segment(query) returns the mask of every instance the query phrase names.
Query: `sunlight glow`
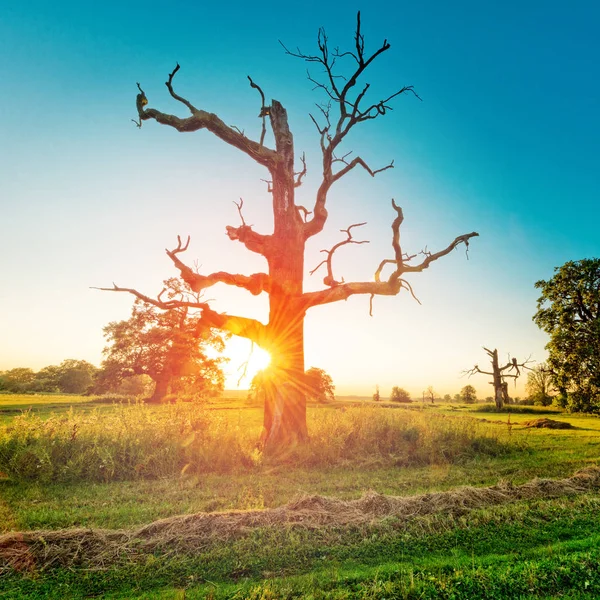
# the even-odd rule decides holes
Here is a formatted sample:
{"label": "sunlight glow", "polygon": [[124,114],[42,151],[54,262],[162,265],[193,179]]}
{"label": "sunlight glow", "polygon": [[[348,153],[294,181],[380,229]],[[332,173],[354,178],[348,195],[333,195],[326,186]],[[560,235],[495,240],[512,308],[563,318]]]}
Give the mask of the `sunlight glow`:
{"label": "sunlight glow", "polygon": [[247,344],[239,345],[229,343],[226,352],[230,358],[229,373],[227,385],[244,388],[249,387],[255,375],[260,371],[268,367],[271,362],[271,355],[265,350],[254,344],[251,351]]}

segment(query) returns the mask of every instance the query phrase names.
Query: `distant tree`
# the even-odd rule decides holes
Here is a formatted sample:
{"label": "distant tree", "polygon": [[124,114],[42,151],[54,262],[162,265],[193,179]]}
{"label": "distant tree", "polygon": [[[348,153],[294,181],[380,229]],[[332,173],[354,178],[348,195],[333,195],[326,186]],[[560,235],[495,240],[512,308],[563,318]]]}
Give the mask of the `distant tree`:
{"label": "distant tree", "polygon": [[379,402],[381,398],[380,395],[379,385],[376,385],[376,390],[374,394],[373,395],[373,399],[375,402]]}
{"label": "distant tree", "polygon": [[485,402],[487,403],[491,403],[494,402],[494,398],[492,396],[488,396],[485,398]]}
{"label": "distant tree", "polygon": [[42,392],[51,393],[60,391],[60,368],[55,365],[51,365],[42,368],[35,374],[35,378],[30,387],[31,390],[37,392]]}
{"label": "distant tree", "polygon": [[443,397],[443,401],[447,403],[448,403],[452,401],[450,394],[445,394]]}
{"label": "distant tree", "polygon": [[477,400],[476,392],[475,388],[471,385],[466,385],[461,389],[460,396],[460,401],[466,403],[473,403]]}
{"label": "distant tree", "polygon": [[334,392],[335,388],[331,376],[325,371],[319,368],[311,367],[305,374],[305,381],[307,398],[320,402],[334,401]]}
{"label": "distant tree", "polygon": [[461,394],[459,393],[458,393],[454,395],[453,400],[456,402],[461,402],[462,400]]}
{"label": "distant tree", "polygon": [[16,393],[22,393],[30,390],[31,385],[35,380],[35,374],[32,369],[19,367],[4,371],[0,376],[0,389],[6,391]]}
{"label": "distant tree", "polygon": [[[116,388],[125,379],[133,375],[148,375],[156,384],[150,402],[161,402],[168,393],[192,392],[198,394],[214,394],[223,389],[224,375],[221,366],[223,358],[210,358],[207,353],[209,347],[220,352],[224,347],[223,336],[207,324],[201,313],[192,311],[184,306],[168,311],[159,310],[154,306],[136,298],[129,320],[110,323],[103,329],[109,344],[104,351],[105,357],[98,380],[98,392]],[[165,281],[167,295],[180,296],[181,284],[176,280]]]}
{"label": "distant tree", "polygon": [[407,403],[413,402],[410,395],[406,390],[397,386],[394,386],[391,393],[390,400],[394,402]]}
{"label": "distant tree", "polygon": [[425,392],[425,397],[433,404],[434,404],[435,396],[435,392],[432,386],[428,386],[427,390]]}
{"label": "distant tree", "polygon": [[[306,397],[318,402],[326,402],[334,400],[334,392],[335,388],[332,378],[325,370],[316,367],[312,367],[305,373],[303,387]],[[268,368],[258,372],[252,380],[248,393],[248,399],[252,401],[263,400],[268,392],[270,383],[272,378]]]}
{"label": "distant tree", "polygon": [[[91,389],[94,379],[98,371],[97,367],[84,360],[66,359],[56,368],[56,372],[59,390],[64,393],[83,394]],[[48,366],[48,372],[55,372],[52,368]]]}
{"label": "distant tree", "polygon": [[529,371],[526,386],[526,391],[531,402],[538,405],[547,406],[552,403],[553,398],[550,392],[553,388],[553,379],[552,374],[545,362],[535,366]]}
{"label": "distant tree", "polygon": [[490,375],[492,379],[491,383],[494,389],[494,397],[497,409],[500,410],[504,404],[510,403],[510,398],[508,392],[508,387],[507,378],[517,379],[521,373],[521,369],[528,369],[527,364],[529,360],[519,363],[516,358],[512,358],[504,365],[500,367],[497,349],[491,350],[484,347],[484,349],[489,356],[491,361],[491,371],[482,371],[477,364],[471,369],[464,372],[470,376],[474,374],[483,374]]}
{"label": "distant tree", "polygon": [[570,261],[555,269],[555,275],[548,281],[539,280],[534,286],[541,291],[533,321],[544,331],[550,335],[550,340],[546,347],[549,353],[548,366],[552,373],[555,384],[567,407],[573,411],[596,412],[600,411],[600,259],[595,258],[576,261]]}

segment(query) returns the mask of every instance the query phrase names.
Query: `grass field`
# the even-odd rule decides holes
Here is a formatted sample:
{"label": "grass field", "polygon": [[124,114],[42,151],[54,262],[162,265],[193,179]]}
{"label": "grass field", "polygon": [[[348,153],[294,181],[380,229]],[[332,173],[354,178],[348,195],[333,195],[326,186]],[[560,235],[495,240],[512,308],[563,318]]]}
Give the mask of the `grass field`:
{"label": "grass field", "polygon": [[[480,412],[482,405],[359,406],[372,403],[352,398],[309,408],[312,447],[274,460],[256,454],[252,445],[261,427],[261,410],[239,398],[220,398],[203,406],[147,407],[108,404],[79,397],[0,396],[0,500],[0,598],[475,598],[600,598],[600,470],[600,419],[523,406],[529,411],[497,414]],[[88,465],[111,448],[118,460],[110,477]],[[540,416],[572,424],[572,429],[539,429],[522,426]],[[150,451],[156,454],[152,468],[135,468]],[[34,469],[16,469],[24,463]]]}

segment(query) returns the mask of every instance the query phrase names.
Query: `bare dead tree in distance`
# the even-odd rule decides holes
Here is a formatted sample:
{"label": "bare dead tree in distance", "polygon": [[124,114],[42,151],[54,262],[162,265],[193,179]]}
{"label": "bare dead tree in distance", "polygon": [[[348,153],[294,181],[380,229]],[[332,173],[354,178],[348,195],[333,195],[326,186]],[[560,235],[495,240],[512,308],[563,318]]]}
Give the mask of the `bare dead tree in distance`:
{"label": "bare dead tree in distance", "polygon": [[484,374],[492,376],[492,380],[490,383],[494,388],[494,397],[497,409],[501,409],[504,404],[508,404],[510,400],[508,393],[508,382],[505,381],[506,378],[513,378],[515,381],[521,374],[521,369],[530,369],[527,366],[529,359],[519,363],[516,358],[509,359],[503,367],[499,365],[498,353],[497,349],[491,350],[484,347],[484,349],[490,358],[492,367],[490,372],[481,370],[478,365],[464,372],[470,377],[475,374]]}
{"label": "bare dead tree in distance", "polygon": [[[328,218],[327,204],[328,194],[333,185],[359,166],[372,176],[393,167],[393,162],[379,168],[371,168],[361,156],[339,152],[342,144],[354,127],[387,114],[395,97],[408,94],[418,97],[412,86],[401,87],[382,100],[370,104],[367,100],[370,83],[362,83],[365,70],[391,46],[386,39],[373,54],[367,54],[358,12],[353,50],[344,52],[330,49],[324,29],[318,31],[318,54],[312,55],[290,50],[282,45],[287,53],[323,70],[323,80],[308,78],[326,97],[327,103],[317,105],[319,113],[310,116],[318,132],[322,157],[322,176],[311,211],[296,203],[295,191],[302,183],[307,170],[305,156],[301,157],[301,166],[297,170],[293,140],[285,108],[275,99],[267,107],[263,90],[249,77],[250,85],[260,94],[262,127],[259,142],[251,139],[236,127],[229,126],[217,115],[198,108],[174,91],[173,81],[180,68],[178,63],[165,83],[171,96],[189,111],[190,116],[180,117],[148,107],[148,99],[139,83],[136,102],[140,128],[144,121],[153,120],[181,132],[191,132],[205,129],[264,167],[269,172],[268,191],[272,198],[274,229],[270,234],[255,232],[242,216],[242,201],[237,205],[242,224],[226,227],[227,236],[266,258],[268,271],[247,275],[219,272],[203,275],[183,263],[179,256],[188,249],[189,237],[184,244],[179,236],[176,248],[166,251],[183,279],[196,293],[218,283],[240,287],[255,295],[266,293],[269,297],[269,318],[266,324],[254,319],[217,312],[206,302],[196,302],[187,298],[165,301],[114,284],[109,290],[129,293],[165,310],[182,306],[193,306],[201,309],[207,325],[249,339],[272,354],[272,385],[265,401],[263,441],[271,447],[307,439],[306,404],[304,389],[304,318],[309,308],[346,299],[353,295],[386,296],[397,295],[403,287],[412,294],[412,288],[404,278],[405,274],[421,272],[463,243],[468,249],[469,240],[478,234],[474,232],[460,235],[439,252],[406,253],[402,247],[400,230],[404,217],[401,207],[392,200],[395,217],[392,223],[392,256],[381,261],[371,281],[348,282],[334,277],[332,261],[337,250],[346,244],[364,243],[353,239],[353,229],[363,224],[351,224],[345,231],[347,238],[326,252],[328,257],[318,266],[326,266],[327,273],[323,280],[324,288],[313,292],[303,292],[305,243],[322,231]],[[267,146],[264,140],[268,123],[274,137],[274,147]],[[338,63],[350,64],[349,72],[343,75],[338,72]],[[387,266],[391,272],[385,278],[383,272]]]}

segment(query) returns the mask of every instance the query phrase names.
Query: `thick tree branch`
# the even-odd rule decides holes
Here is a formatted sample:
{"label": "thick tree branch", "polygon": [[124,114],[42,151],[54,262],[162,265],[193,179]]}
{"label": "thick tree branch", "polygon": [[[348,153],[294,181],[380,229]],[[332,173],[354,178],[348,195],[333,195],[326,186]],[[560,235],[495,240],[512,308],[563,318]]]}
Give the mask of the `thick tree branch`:
{"label": "thick tree branch", "polygon": [[237,274],[232,274],[225,272],[216,272],[209,275],[203,275],[193,270],[182,262],[177,255],[182,252],[186,251],[190,242],[190,237],[188,236],[186,243],[182,245],[181,237],[178,235],[178,245],[174,250],[165,249],[167,254],[181,273],[181,277],[189,286],[195,292],[199,292],[218,283],[222,283],[246,289],[255,296],[264,291],[268,293],[271,289],[271,279],[266,273],[258,273],[248,276]]}
{"label": "thick tree branch", "polygon": [[132,288],[122,288],[113,283],[113,287],[105,288],[97,287],[91,288],[104,291],[123,292],[131,294],[148,304],[164,310],[170,310],[183,307],[200,309],[202,313],[202,320],[207,326],[226,331],[235,335],[249,339],[262,347],[268,347],[268,339],[265,325],[257,320],[237,316],[218,313],[212,310],[206,302],[182,300],[168,300],[164,301],[160,299],[162,292],[156,299],[148,296]]}
{"label": "thick tree branch", "polygon": [[277,152],[266,147],[262,144],[249,139],[242,133],[224,123],[216,114],[195,108],[189,101],[174,92],[172,84],[174,76],[180,68],[178,64],[170,75],[166,84],[172,97],[185,105],[191,111],[191,117],[182,118],[150,108],[146,108],[148,101],[144,92],[138,83],[139,93],[136,99],[136,104],[141,126],[141,121],[153,119],[162,124],[170,126],[180,132],[191,132],[206,129],[228,144],[237,148],[248,155],[260,164],[272,170],[275,166],[277,161]]}
{"label": "thick tree branch", "polygon": [[[350,228],[363,224],[352,225],[345,231],[349,238],[335,245],[331,250],[323,250],[329,255],[311,273],[315,272],[323,264],[327,265],[328,274],[324,281],[325,285],[332,286],[331,289],[303,294],[301,302],[304,310],[313,306],[343,300],[355,294],[386,295],[396,295],[403,288],[409,291],[415,300],[420,303],[409,283],[400,276],[408,272],[418,272],[428,268],[431,263],[446,255],[463,242],[468,247],[469,240],[479,234],[475,232],[459,236],[444,249],[436,253],[424,251],[425,259],[418,265],[407,264],[417,256],[403,253],[400,241],[400,228],[404,218],[402,209],[392,199],[392,206],[396,212],[396,216],[392,224],[392,245],[394,252],[394,258],[381,261],[375,273],[373,282],[355,282],[349,283],[339,282],[334,279],[331,264],[332,256],[336,249],[345,244],[356,243],[352,238]],[[381,280],[381,274],[383,269],[389,263],[396,267],[386,282]],[[372,297],[370,303],[372,311]]]}
{"label": "thick tree branch", "polygon": [[353,282],[340,284],[330,288],[314,292],[309,292],[302,294],[300,301],[300,305],[303,310],[319,305],[345,300],[353,295],[362,294],[383,295],[390,296],[397,295],[402,287],[401,281],[391,282],[376,282]]}

